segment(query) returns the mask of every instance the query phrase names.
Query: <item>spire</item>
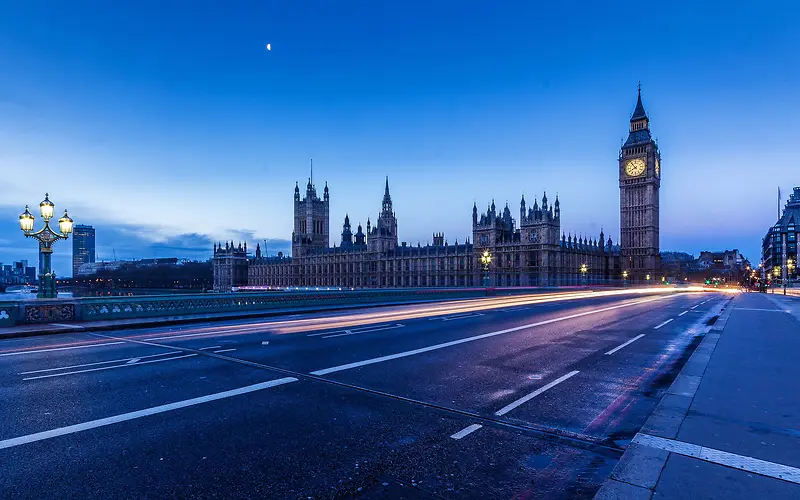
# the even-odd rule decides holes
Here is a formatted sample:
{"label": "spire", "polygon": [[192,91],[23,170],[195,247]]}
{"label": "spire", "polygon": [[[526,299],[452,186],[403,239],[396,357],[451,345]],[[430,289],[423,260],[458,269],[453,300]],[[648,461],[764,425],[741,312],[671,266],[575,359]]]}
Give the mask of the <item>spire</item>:
{"label": "spire", "polygon": [[385,190],[382,203],[382,215],[392,215],[392,202],[389,190],[388,177],[386,175]]}
{"label": "spire", "polygon": [[636,107],[630,120],[631,122],[636,121],[647,118],[647,116],[642,103],[641,94],[641,82],[639,82],[638,89],[638,95]]}

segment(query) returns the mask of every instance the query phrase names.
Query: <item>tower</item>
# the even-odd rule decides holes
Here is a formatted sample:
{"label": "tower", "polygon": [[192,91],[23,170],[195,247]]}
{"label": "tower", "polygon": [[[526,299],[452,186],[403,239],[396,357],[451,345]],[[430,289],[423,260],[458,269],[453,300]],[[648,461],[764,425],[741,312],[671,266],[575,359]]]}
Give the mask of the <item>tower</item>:
{"label": "tower", "polygon": [[343,225],[342,237],[341,242],[341,247],[346,248],[351,248],[353,245],[353,236],[350,222],[349,218],[349,214],[346,214]]}
{"label": "tower", "polygon": [[398,240],[396,215],[393,210],[391,197],[389,192],[388,177],[386,179],[385,190],[382,202],[382,209],[376,223],[375,227],[370,229],[369,219],[368,222],[368,238],[367,243],[370,251],[385,252],[394,250],[397,246]]}
{"label": "tower", "polygon": [[652,283],[660,267],[659,248],[659,194],[661,175],[661,159],[657,144],[651,136],[648,118],[643,106],[641,96],[641,85],[639,85],[637,104],[630,120],[629,136],[621,148],[619,158],[620,216],[622,263],[623,271],[628,271],[631,279],[638,281],[646,281],[648,274]]}
{"label": "tower", "polygon": [[292,257],[300,257],[329,247],[329,190],[326,182],[322,200],[318,196],[313,181],[313,177],[309,177],[304,198],[300,200],[300,191],[297,183],[294,192],[294,230],[292,236]]}

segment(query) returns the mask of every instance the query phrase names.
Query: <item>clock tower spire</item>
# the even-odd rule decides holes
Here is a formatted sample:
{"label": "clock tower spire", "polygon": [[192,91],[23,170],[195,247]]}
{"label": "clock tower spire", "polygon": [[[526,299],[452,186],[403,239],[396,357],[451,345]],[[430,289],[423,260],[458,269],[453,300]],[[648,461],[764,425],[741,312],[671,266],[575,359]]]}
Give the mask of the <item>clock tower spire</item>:
{"label": "clock tower spire", "polygon": [[642,103],[641,84],[639,84],[637,103],[630,120],[629,134],[620,151],[619,158],[620,217],[622,261],[623,271],[628,271],[630,277],[634,282],[645,283],[649,279],[652,284],[660,270],[659,241],[659,194],[661,175],[661,157],[656,143],[651,136],[649,119]]}

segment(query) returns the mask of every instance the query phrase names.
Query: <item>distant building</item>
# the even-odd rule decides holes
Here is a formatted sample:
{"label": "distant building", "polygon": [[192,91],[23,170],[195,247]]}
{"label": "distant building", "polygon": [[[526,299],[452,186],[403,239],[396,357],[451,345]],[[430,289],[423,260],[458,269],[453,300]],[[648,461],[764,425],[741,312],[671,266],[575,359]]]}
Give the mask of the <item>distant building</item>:
{"label": "distant building", "polygon": [[183,260],[176,258],[159,258],[130,261],[119,261],[88,263],[81,266],[77,275],[73,280],[74,285],[96,289],[100,288],[105,289],[144,288],[155,289],[183,289],[204,290],[213,287],[213,274],[211,261],[202,262]]}
{"label": "distant building", "polygon": [[4,265],[0,264],[0,284],[7,285],[15,285],[36,284],[37,280],[37,268],[34,266],[29,266],[27,260],[20,260],[22,261],[17,261],[10,265]]}
{"label": "distant building", "polygon": [[746,260],[736,248],[732,250],[716,251],[702,251],[699,256],[697,262],[697,267],[704,269],[722,269],[737,266],[741,267]]}
{"label": "distant building", "polygon": [[92,226],[84,225],[75,225],[73,229],[73,238],[72,269],[73,277],[78,276],[80,268],[83,264],[95,263],[96,258],[95,243],[95,230]]}
{"label": "distant building", "polygon": [[762,241],[762,266],[766,273],[778,270],[778,276],[782,279],[787,279],[789,271],[787,265],[790,259],[794,266],[792,276],[796,276],[798,271],[796,267],[798,262],[797,244],[800,237],[800,187],[794,187],[793,192],[788,199],[781,216],[778,220],[767,232]]}

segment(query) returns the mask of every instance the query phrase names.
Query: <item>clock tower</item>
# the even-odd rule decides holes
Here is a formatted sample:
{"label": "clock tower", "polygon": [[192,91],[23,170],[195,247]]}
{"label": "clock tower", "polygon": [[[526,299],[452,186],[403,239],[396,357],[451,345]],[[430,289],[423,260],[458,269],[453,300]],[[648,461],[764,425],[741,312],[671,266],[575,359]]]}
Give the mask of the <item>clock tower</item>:
{"label": "clock tower", "polygon": [[659,194],[661,175],[661,159],[657,144],[650,135],[649,121],[643,106],[641,96],[641,85],[639,85],[639,94],[635,109],[630,120],[629,136],[621,148],[619,156],[620,216],[622,264],[623,271],[627,271],[629,281],[644,283],[649,275],[650,283],[654,283],[660,268],[659,243]]}

